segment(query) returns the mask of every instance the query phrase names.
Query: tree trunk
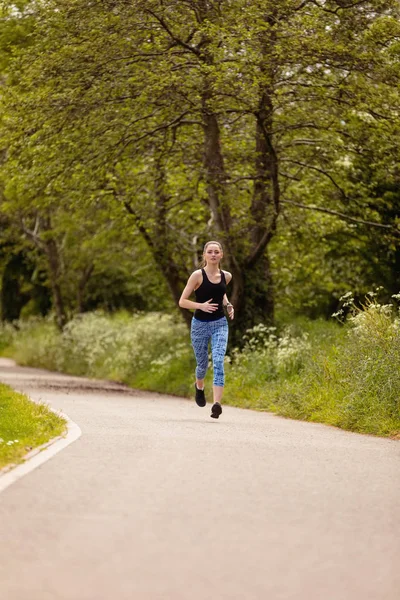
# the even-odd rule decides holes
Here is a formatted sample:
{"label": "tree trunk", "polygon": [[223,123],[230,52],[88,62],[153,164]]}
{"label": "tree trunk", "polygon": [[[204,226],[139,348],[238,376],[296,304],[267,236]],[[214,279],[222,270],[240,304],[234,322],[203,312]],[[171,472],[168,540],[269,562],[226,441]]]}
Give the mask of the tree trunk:
{"label": "tree trunk", "polygon": [[[56,312],[56,323],[61,330],[65,325],[67,321],[67,316],[64,304],[60,280],[62,273],[60,256],[56,240],[53,236],[50,212],[46,216],[42,217],[37,216],[34,231],[27,228],[22,220],[21,224],[22,229],[26,235],[30,238],[38,249],[46,256],[47,264],[47,272],[50,282],[52,298],[52,305]],[[38,231],[41,225],[44,236],[40,236]]]}
{"label": "tree trunk", "polygon": [[[57,244],[53,237],[45,240],[43,244],[44,251],[46,256],[54,306],[56,313],[56,321],[60,331],[64,327],[67,321],[67,317],[63,299],[60,281],[61,273],[61,264]],[[50,230],[50,221],[46,220],[47,222],[45,227],[47,234]]]}
{"label": "tree trunk", "polygon": [[177,264],[173,258],[177,251],[176,247],[177,241],[175,237],[171,239],[167,223],[167,205],[168,197],[165,192],[165,170],[162,161],[162,157],[157,158],[155,168],[156,176],[154,186],[155,206],[154,230],[152,236],[143,224],[136,209],[128,202],[124,202],[125,207],[134,218],[137,226],[148,246],[153,256],[155,262],[165,279],[174,301],[176,305],[179,309],[188,327],[190,327],[192,317],[192,313],[186,309],[179,307],[179,300],[186,283],[187,274],[182,272],[182,268]]}
{"label": "tree trunk", "polygon": [[90,263],[84,270],[82,274],[78,284],[77,295],[77,309],[78,313],[84,313],[84,294],[86,286],[89,281],[94,269],[94,265]]}
{"label": "tree trunk", "polygon": [[172,261],[169,258],[165,253],[157,250],[154,250],[153,254],[156,262],[161,269],[166,280],[171,294],[183,317],[188,327],[190,327],[192,318],[192,312],[186,309],[181,308],[178,303],[185,285],[186,284],[186,280],[182,278],[181,274],[176,264]]}
{"label": "tree trunk", "polygon": [[204,167],[207,184],[208,200],[210,208],[215,224],[214,228],[218,236],[226,240],[231,223],[231,219],[229,209],[224,199],[224,190],[227,177],[225,171],[223,158],[221,150],[219,125],[215,114],[209,110],[208,105],[211,95],[208,82],[206,82],[202,102],[202,110],[204,137]]}
{"label": "tree trunk", "polygon": [[250,267],[246,267],[242,272],[243,277],[240,284],[236,284],[234,292],[231,296],[231,300],[235,307],[235,318],[233,326],[230,333],[230,346],[241,346],[243,343],[243,336],[246,330],[260,323],[268,324],[272,325],[274,313],[274,303],[273,282],[269,258],[266,251],[261,258]]}
{"label": "tree trunk", "polygon": [[2,275],[1,288],[1,320],[11,322],[19,319],[21,310],[30,299],[30,295],[23,292],[23,285],[29,278],[30,274],[26,264],[24,254],[18,253],[11,256],[5,267]]}
{"label": "tree trunk", "polygon": [[[241,334],[246,329],[260,322],[272,323],[274,318],[274,296],[272,275],[267,250],[268,245],[275,234],[280,207],[280,190],[278,174],[278,159],[274,148],[272,135],[273,123],[273,64],[270,59],[270,49],[275,43],[275,34],[272,26],[267,38],[264,42],[262,49],[262,59],[260,65],[261,82],[259,92],[259,103],[256,115],[255,138],[255,161],[254,165],[255,179],[251,209],[252,224],[250,231],[251,250],[244,261],[242,273],[243,279],[239,295],[239,290],[234,292],[238,297],[238,306],[239,310],[237,326]],[[271,26],[274,22],[270,17],[265,19]]]}

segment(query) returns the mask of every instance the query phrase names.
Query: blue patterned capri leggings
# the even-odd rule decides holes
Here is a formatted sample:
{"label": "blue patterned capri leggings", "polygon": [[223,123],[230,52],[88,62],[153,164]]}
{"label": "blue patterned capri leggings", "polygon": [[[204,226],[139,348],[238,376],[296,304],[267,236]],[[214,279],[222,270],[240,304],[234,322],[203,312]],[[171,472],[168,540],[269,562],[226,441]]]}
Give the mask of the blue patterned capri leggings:
{"label": "blue patterned capri leggings", "polygon": [[211,339],[211,345],[213,368],[214,372],[213,385],[224,387],[224,359],[226,351],[228,338],[228,326],[227,319],[223,317],[215,321],[201,321],[193,317],[191,324],[191,340],[197,362],[196,375],[197,379],[204,379],[207,371],[208,363],[208,346]]}

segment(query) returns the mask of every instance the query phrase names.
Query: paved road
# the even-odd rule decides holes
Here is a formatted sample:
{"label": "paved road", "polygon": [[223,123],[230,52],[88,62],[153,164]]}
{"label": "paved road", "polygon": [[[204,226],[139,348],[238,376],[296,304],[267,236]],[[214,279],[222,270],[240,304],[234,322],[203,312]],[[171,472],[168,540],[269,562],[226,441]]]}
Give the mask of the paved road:
{"label": "paved road", "polygon": [[3,492],[0,497],[0,599],[5,600],[271,600],[398,600],[400,587],[400,442],[352,434],[320,425],[285,420],[271,415],[226,407],[218,422],[209,418],[209,409],[200,409],[192,402],[166,396],[132,392],[121,386],[21,368],[0,368],[0,379],[64,411],[82,428],[82,438]]}

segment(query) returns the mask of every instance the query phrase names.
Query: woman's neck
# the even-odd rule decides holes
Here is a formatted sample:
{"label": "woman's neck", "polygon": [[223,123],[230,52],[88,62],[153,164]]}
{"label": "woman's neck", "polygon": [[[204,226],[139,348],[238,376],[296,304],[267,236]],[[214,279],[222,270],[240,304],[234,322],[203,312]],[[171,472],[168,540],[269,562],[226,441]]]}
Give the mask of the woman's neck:
{"label": "woman's neck", "polygon": [[219,273],[220,269],[220,265],[219,264],[215,265],[211,265],[207,264],[206,265],[204,268],[208,274],[209,273],[211,275]]}

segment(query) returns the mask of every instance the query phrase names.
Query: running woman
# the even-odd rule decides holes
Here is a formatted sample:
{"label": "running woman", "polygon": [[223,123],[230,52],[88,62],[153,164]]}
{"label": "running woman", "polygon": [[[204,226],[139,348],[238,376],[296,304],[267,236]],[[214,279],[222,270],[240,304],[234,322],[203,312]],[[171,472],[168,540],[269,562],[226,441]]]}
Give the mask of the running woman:
{"label": "running woman", "polygon": [[[203,407],[207,405],[204,390],[204,381],[208,365],[208,345],[211,340],[212,359],[214,373],[213,382],[213,404],[211,410],[211,417],[218,419],[222,411],[221,402],[224,385],[224,359],[226,351],[228,338],[228,323],[224,313],[224,306],[230,319],[234,319],[234,307],[227,299],[226,287],[232,278],[231,272],[220,270],[220,263],[223,257],[223,250],[221,244],[215,241],[209,241],[204,245],[202,267],[193,272],[190,276],[179,301],[179,306],[188,309],[196,309],[191,324],[191,340],[197,362],[195,389],[195,399],[198,406]],[[194,291],[196,302],[188,299]]]}

